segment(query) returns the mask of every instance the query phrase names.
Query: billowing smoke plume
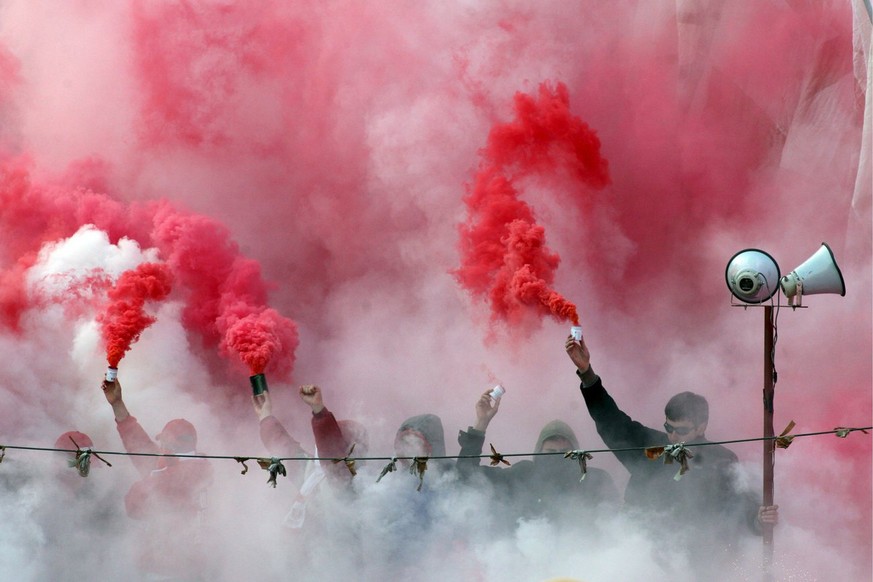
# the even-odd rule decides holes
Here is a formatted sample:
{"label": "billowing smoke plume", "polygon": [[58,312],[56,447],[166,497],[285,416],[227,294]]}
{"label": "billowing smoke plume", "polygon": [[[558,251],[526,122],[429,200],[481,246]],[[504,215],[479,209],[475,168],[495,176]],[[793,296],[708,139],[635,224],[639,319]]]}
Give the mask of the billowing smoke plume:
{"label": "billowing smoke plume", "polygon": [[[191,332],[199,334],[207,347],[216,348],[234,361],[243,361],[253,373],[260,373],[273,361],[272,372],[285,379],[293,367],[297,336],[295,323],[267,306],[267,287],[258,264],[242,255],[227,229],[216,221],[205,216],[179,210],[166,200],[145,204],[125,204],[108,194],[95,192],[87,187],[71,187],[52,183],[34,183],[25,160],[7,160],[0,171],[3,181],[0,220],[8,239],[9,266],[3,273],[2,313],[9,328],[17,328],[23,313],[30,306],[24,286],[27,268],[32,267],[41,243],[70,235],[82,226],[90,224],[105,230],[113,241],[125,237],[158,249],[167,267],[152,267],[154,272],[129,275],[133,281],[120,280],[121,288],[111,293],[104,333],[112,353],[110,359],[117,359],[147,324],[146,320],[122,323],[119,317],[126,313],[136,319],[149,318],[145,313],[135,316],[130,310],[142,311],[135,304],[146,299],[161,300],[169,291],[169,276],[178,279],[185,302],[184,323]],[[138,328],[121,332],[118,326]]]}
{"label": "billowing smoke plume", "polygon": [[120,361],[146,328],[155,322],[155,318],[145,311],[146,302],[159,302],[165,299],[171,291],[172,281],[170,271],[161,263],[142,263],[132,270],[123,272],[114,285],[107,293],[109,301],[105,311],[98,316],[104,341],[106,345],[107,361],[108,365],[117,368]]}
{"label": "billowing smoke plume", "polygon": [[[847,294],[804,297],[804,308],[778,313],[776,432],[794,419],[800,432],[871,424],[873,332],[871,264],[871,16],[865,0],[808,3],[726,2],[375,2],[291,3],[273,0],[179,2],[75,0],[60,6],[22,0],[0,2],[0,354],[0,445],[49,446],[68,429],[88,433],[99,450],[123,449],[100,384],[106,356],[100,320],[111,287],[140,264],[162,264],[173,278],[169,296],[142,304],[150,324],[124,356],[120,377],[129,410],[151,436],[180,415],[195,424],[201,451],[245,457],[266,456],[245,376],[263,371],[269,379],[274,415],[308,451],[314,450],[310,410],[297,395],[296,384],[317,383],[337,418],[359,420],[369,431],[370,453],[391,458],[396,427],[409,416],[433,412],[443,419],[449,455],[459,451],[453,435],[475,422],[476,401],[496,381],[508,389],[485,439],[503,453],[531,451],[541,427],[555,417],[569,423],[586,451],[601,447],[564,348],[568,321],[580,317],[596,371],[624,411],[647,426],[659,427],[668,398],[689,389],[709,398],[711,441],[761,435],[762,309],[732,307],[724,279],[726,261],[744,247],[767,250],[786,274],[827,241],[846,279]],[[685,554],[671,552],[670,537],[642,533],[626,515],[571,525],[546,518],[506,524],[498,492],[484,487],[472,492],[431,465],[419,496],[414,475],[395,470],[376,485],[380,462],[363,463],[354,482],[355,497],[326,494],[308,510],[309,536],[282,525],[302,484],[288,479],[269,489],[266,471],[214,460],[206,540],[220,580],[295,576],[326,579],[601,579],[656,578],[692,580]],[[0,578],[46,580],[128,576],[137,568],[140,528],[124,513],[124,495],[139,477],[127,457],[66,483],[68,455],[6,449],[0,481]],[[855,432],[800,439],[776,453],[776,575],[784,579],[864,579],[871,569],[871,439]],[[761,493],[760,442],[732,444],[750,491]],[[758,579],[761,540],[751,535],[731,575]],[[595,454],[588,467],[608,469],[621,490],[628,473],[610,454]],[[88,486],[87,507],[74,502]]]}
{"label": "billowing smoke plume", "polygon": [[493,319],[515,323],[523,321],[525,308],[579,325],[576,306],[551,288],[560,258],[545,246],[545,228],[537,224],[532,208],[520,198],[514,181],[527,177],[547,176],[553,172],[568,173],[577,184],[575,189],[564,195],[571,199],[585,196],[590,188],[603,188],[609,181],[606,161],[600,155],[600,142],[586,124],[570,113],[566,86],[559,84],[554,90],[546,85],[540,86],[537,100],[525,94],[516,94],[514,106],[516,119],[510,123],[496,125],[489,134],[488,144],[481,153],[482,161],[466,200],[470,214],[467,224],[461,227],[462,264],[456,274],[460,283],[475,295],[487,298],[491,306]]}

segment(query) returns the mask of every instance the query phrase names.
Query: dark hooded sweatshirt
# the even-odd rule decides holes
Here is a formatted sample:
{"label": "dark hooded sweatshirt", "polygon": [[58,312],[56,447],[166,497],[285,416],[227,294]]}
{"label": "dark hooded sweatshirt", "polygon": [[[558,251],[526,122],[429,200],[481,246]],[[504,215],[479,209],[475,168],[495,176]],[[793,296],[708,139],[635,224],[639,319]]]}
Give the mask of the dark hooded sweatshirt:
{"label": "dark hooded sweatshirt", "polygon": [[[689,461],[689,471],[676,480],[679,464],[665,464],[663,460],[650,460],[641,450],[619,451],[613,453],[631,474],[625,492],[625,502],[628,507],[662,515],[661,527],[671,524],[693,532],[699,526],[718,536],[734,536],[742,531],[757,531],[756,519],[757,503],[751,494],[739,492],[735,486],[736,454],[721,445],[689,447],[692,457]],[[611,449],[664,446],[670,443],[665,432],[646,427],[623,412],[604,388],[601,379],[595,376],[596,380],[586,387],[583,381],[581,391],[589,412],[604,443]]]}
{"label": "dark hooded sweatshirt", "polygon": [[[477,475],[484,476],[495,490],[496,495],[509,501],[502,504],[506,516],[512,520],[542,516],[552,519],[590,519],[599,511],[617,505],[618,493],[610,475],[604,470],[588,466],[585,480],[581,479],[581,469],[577,461],[566,459],[560,454],[535,456],[533,461],[525,460],[515,462],[509,467],[480,466],[481,458],[459,458],[457,465],[462,476],[470,479]],[[555,420],[544,426],[538,437],[534,452],[541,453],[546,440],[558,437],[565,439],[570,443],[572,449],[578,449],[578,439],[570,427],[560,420]],[[459,431],[458,441],[461,447],[460,456],[481,455],[486,434],[469,426],[468,431]]]}

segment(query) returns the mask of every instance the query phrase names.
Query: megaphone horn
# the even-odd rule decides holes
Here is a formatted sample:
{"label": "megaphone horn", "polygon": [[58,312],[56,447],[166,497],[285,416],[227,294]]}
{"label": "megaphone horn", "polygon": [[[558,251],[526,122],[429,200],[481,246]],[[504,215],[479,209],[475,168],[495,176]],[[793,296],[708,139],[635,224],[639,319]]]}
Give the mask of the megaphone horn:
{"label": "megaphone horn", "polygon": [[794,296],[799,298],[804,295],[823,294],[834,294],[845,295],[845,285],[843,277],[830,248],[825,242],[818,251],[793,271],[781,279],[780,285],[791,306]]}

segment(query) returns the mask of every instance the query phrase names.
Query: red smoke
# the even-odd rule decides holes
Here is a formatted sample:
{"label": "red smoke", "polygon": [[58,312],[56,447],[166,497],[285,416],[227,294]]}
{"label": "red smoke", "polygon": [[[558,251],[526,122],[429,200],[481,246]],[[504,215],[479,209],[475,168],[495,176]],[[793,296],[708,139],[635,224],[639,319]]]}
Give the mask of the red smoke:
{"label": "red smoke", "polygon": [[252,375],[263,373],[269,362],[275,362],[274,369],[280,376],[289,373],[293,362],[293,358],[277,360],[273,356],[282,353],[292,354],[297,345],[296,327],[288,320],[282,317],[275,310],[267,308],[258,309],[250,305],[239,304],[239,313],[229,308],[222,320],[227,326],[221,346],[223,350],[236,352],[249,368]]}
{"label": "red smoke", "polygon": [[[785,272],[806,259],[822,240],[831,244],[846,278],[847,297],[811,297],[809,308],[780,316],[778,430],[792,417],[808,430],[861,423],[871,410],[870,191],[869,86],[870,20],[861,0],[820,2],[320,3],[312,9],[273,0],[220,3],[114,2],[110,11],[73,1],[48,15],[25,0],[7,0],[0,16],[0,146],[0,165],[0,302],[6,323],[19,329],[0,338],[42,354],[49,338],[27,336],[35,323],[55,314],[34,304],[23,278],[46,242],[69,236],[88,221],[110,234],[155,246],[175,275],[173,298],[184,302],[184,324],[197,348],[190,359],[220,353],[255,369],[269,356],[268,372],[293,361],[296,333],[290,320],[275,328],[266,312],[292,313],[308,333],[301,373],[337,387],[337,412],[357,397],[340,387],[359,386],[366,396],[355,409],[385,427],[419,408],[460,415],[473,382],[486,382],[485,367],[507,385],[567,386],[567,391],[511,390],[494,437],[512,439],[518,451],[558,409],[579,430],[596,439],[569,369],[540,362],[566,362],[560,339],[524,342],[525,358],[511,357],[503,344],[485,348],[471,338],[467,307],[446,289],[445,272],[454,267],[460,293],[484,303],[495,324],[521,331],[554,313],[545,303],[563,296],[578,301],[598,370],[627,412],[652,418],[678,389],[699,390],[711,399],[711,439],[760,434],[760,314],[731,308],[723,277],[726,260],[737,250],[755,246],[771,252]],[[800,441],[779,457],[777,490],[787,531],[805,511],[812,526],[794,548],[811,556],[800,565],[821,572],[835,567],[813,558],[826,553],[864,575],[870,571],[871,438],[855,432],[848,439],[812,438],[826,459],[839,461],[841,487],[802,460],[787,467],[788,456],[808,458]],[[33,420],[68,391],[58,390],[23,414],[3,400],[5,432],[38,436]],[[442,390],[412,389],[401,378],[436,370]],[[249,427],[252,418],[220,417],[229,429]],[[9,365],[0,380],[15,392],[20,380]],[[757,461],[759,446],[737,447],[745,461]],[[558,79],[567,85],[537,91],[543,79]],[[49,389],[54,374],[58,364],[38,378]],[[348,341],[365,328],[368,341]],[[111,200],[120,213],[107,217]]]}
{"label": "red smoke", "polygon": [[[0,239],[3,243],[0,277],[0,314],[6,327],[17,330],[22,312],[37,305],[37,297],[28,297],[24,287],[26,270],[34,264],[38,251],[44,243],[68,237],[84,224],[93,224],[109,233],[111,242],[126,237],[138,241],[142,247],[157,246],[185,302],[183,319],[186,329],[202,336],[205,347],[219,350],[222,355],[238,358],[250,368],[264,369],[272,361],[271,371],[284,380],[293,368],[297,338],[296,325],[267,306],[267,285],[262,276],[258,263],[242,255],[226,227],[206,216],[181,211],[165,200],[144,204],[125,204],[107,194],[93,191],[77,184],[102,184],[100,164],[79,163],[58,182],[34,182],[27,159],[5,160],[0,168]],[[133,316],[125,294],[132,290],[127,286],[112,300],[111,315],[105,329],[110,361],[121,356],[144,328],[135,331],[137,325],[150,323]],[[90,281],[80,280],[75,285],[94,285]],[[142,288],[143,294],[158,290],[153,288]]]}
{"label": "red smoke", "polygon": [[566,87],[560,83],[553,89],[545,83],[540,86],[537,98],[519,92],[514,99],[515,118],[512,122],[495,125],[489,133],[487,146],[480,153],[482,159],[471,190],[465,198],[469,214],[467,222],[460,226],[461,267],[455,272],[458,281],[476,297],[486,297],[490,304],[492,320],[501,320],[513,325],[521,323],[530,309],[558,320],[579,323],[576,307],[552,288],[560,257],[546,246],[544,228],[536,223],[532,208],[519,197],[513,181],[518,178],[566,172],[576,190],[571,195],[582,197],[590,189],[603,189],[609,182],[607,161],[600,155],[600,142],[593,130],[569,111],[569,96]]}
{"label": "red smoke", "polygon": [[144,263],[121,274],[114,287],[109,290],[108,295],[109,302],[105,312],[98,317],[101,327],[102,336],[106,345],[107,361],[110,366],[117,367],[121,359],[146,328],[156,321],[154,317],[147,314],[144,310],[146,301],[159,302],[166,298],[172,289],[172,275],[165,265],[158,263]]}
{"label": "red smoke", "polygon": [[207,346],[217,345],[224,355],[236,353],[254,374],[263,372],[267,364],[272,364],[271,372],[285,379],[293,368],[294,352],[298,344],[296,324],[267,307],[267,287],[262,277],[259,264],[243,256],[223,225],[205,216],[181,213],[168,204],[161,204],[154,215],[153,240],[188,294],[183,320],[186,327],[201,333]]}
{"label": "red smoke", "polygon": [[22,312],[29,307],[32,300],[27,298],[24,286],[24,275],[37,259],[37,254],[43,244],[71,236],[81,225],[92,224],[109,233],[111,241],[116,241],[123,235],[142,241],[147,231],[138,226],[142,223],[138,206],[125,207],[122,203],[103,194],[96,193],[84,186],[80,170],[90,166],[80,163],[59,182],[33,183],[31,161],[26,158],[0,159],[0,257],[0,323],[17,330]]}

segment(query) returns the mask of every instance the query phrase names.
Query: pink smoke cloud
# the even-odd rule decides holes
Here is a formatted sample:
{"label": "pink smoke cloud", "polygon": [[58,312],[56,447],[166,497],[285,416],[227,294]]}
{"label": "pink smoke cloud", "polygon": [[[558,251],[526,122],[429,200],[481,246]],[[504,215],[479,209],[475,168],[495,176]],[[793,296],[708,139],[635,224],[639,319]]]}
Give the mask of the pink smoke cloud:
{"label": "pink smoke cloud", "polygon": [[[811,297],[808,309],[779,316],[777,423],[816,429],[867,421],[871,407],[870,185],[859,170],[870,150],[862,141],[868,82],[863,38],[870,25],[860,3],[678,3],[474,4],[333,3],[305,9],[283,2],[186,3],[122,2],[86,45],[74,42],[97,21],[93,3],[71,2],[48,18],[28,2],[5,2],[0,27],[0,150],[4,151],[0,191],[0,303],[6,328],[24,332],[22,317],[38,309],[23,280],[45,242],[68,236],[84,223],[158,247],[178,278],[185,328],[204,340],[190,359],[221,351],[255,370],[265,357],[258,348],[269,345],[278,377],[295,353],[295,375],[324,381],[338,410],[357,410],[386,432],[406,414],[432,408],[445,415],[447,427],[468,423],[476,385],[497,378],[510,388],[494,436],[523,449],[545,419],[565,413],[582,436],[598,444],[560,345],[566,333],[546,319],[525,339],[481,348],[482,330],[446,273],[457,267],[457,224],[467,218],[463,195],[485,187],[523,220],[516,235],[539,253],[511,255],[511,263],[537,265],[531,277],[579,307],[599,370],[628,412],[656,424],[665,400],[682,386],[705,393],[713,406],[712,437],[754,436],[760,432],[761,314],[731,308],[723,279],[725,262],[735,251],[752,246],[771,251],[785,271],[802,262],[824,239],[833,247],[847,280],[847,297]],[[796,499],[786,524],[806,520],[840,545],[840,560],[853,572],[870,572],[870,440],[857,433],[845,440],[829,437],[810,450],[838,463],[842,488],[827,487],[830,476],[785,459],[804,454],[802,439],[777,457],[777,499]],[[515,118],[513,95],[535,96],[543,81],[567,86],[562,120],[579,119],[595,131],[611,182],[599,190],[566,169],[572,150],[531,150],[527,174],[502,162],[486,181],[474,161],[493,128]],[[523,278],[495,277],[509,231],[473,240],[483,267],[464,271],[474,292],[515,322],[518,295],[542,304]],[[811,490],[831,509],[850,507],[858,515],[841,524],[799,502]],[[273,312],[293,315],[305,340],[298,343],[292,324],[271,319]],[[244,430],[247,422],[230,413],[221,417],[223,426]],[[757,463],[758,446],[735,448],[744,460]],[[286,401],[287,415],[305,425],[305,417]],[[200,276],[192,256],[207,258]],[[556,131],[543,119],[540,131]],[[497,298],[488,292],[499,278]]]}
{"label": "pink smoke cloud", "polygon": [[[2,313],[8,326],[15,330],[24,311],[35,306],[25,291],[25,273],[36,259],[36,252],[42,244],[72,235],[81,226],[89,223],[106,230],[114,242],[123,236],[139,241],[144,246],[157,246],[172,273],[185,288],[184,322],[189,330],[200,335],[206,346],[219,347],[221,353],[263,371],[275,357],[272,369],[282,379],[292,371],[297,340],[295,323],[267,307],[267,285],[256,262],[243,257],[224,226],[205,216],[179,211],[166,201],[144,204],[129,204],[84,187],[72,187],[53,182],[41,183],[32,181],[29,162],[21,159],[7,161],[2,168],[3,186],[0,195],[3,205],[0,215],[8,256],[0,294]],[[126,333],[114,329],[119,323],[116,316],[108,315],[106,332],[110,345],[110,360],[115,363],[152,319],[142,313],[137,317],[139,330]],[[69,184],[85,183],[93,178],[94,164],[78,164],[60,179]],[[154,286],[137,287],[146,294],[142,299],[161,300],[166,294],[161,295]],[[129,297],[119,297],[122,314],[130,311]],[[89,180],[80,178],[79,169],[85,169]],[[76,285],[89,285],[85,279]],[[169,292],[168,284],[160,289]]]}

